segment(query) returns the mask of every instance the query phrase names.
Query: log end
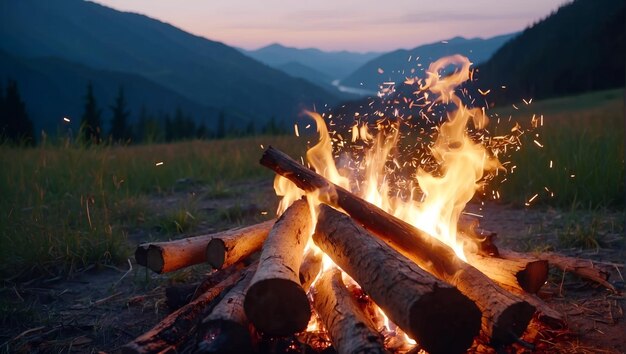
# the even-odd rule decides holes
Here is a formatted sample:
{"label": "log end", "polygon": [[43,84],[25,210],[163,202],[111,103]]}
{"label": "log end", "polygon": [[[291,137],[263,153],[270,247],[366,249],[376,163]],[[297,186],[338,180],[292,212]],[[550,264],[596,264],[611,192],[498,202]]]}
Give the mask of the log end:
{"label": "log end", "polygon": [[524,291],[534,294],[537,293],[547,280],[548,276],[548,261],[544,260],[538,260],[527,263],[526,268],[516,274],[516,277],[518,282]]}
{"label": "log end", "polygon": [[471,345],[474,339],[479,333],[481,326],[481,311],[471,300],[454,288],[437,288],[432,292],[423,296],[412,305],[410,312],[410,328],[406,329],[409,335],[419,343],[428,353],[464,353]]}
{"label": "log end", "polygon": [[164,262],[162,251],[160,248],[150,246],[146,253],[146,266],[153,271],[159,274],[163,273],[163,269],[165,265],[165,260]]}
{"label": "log end", "polygon": [[138,245],[135,251],[134,257],[137,264],[146,267],[147,265],[147,255],[148,245],[144,244],[140,244],[142,245]]}
{"label": "log end", "polygon": [[206,250],[206,257],[208,262],[213,268],[217,269],[221,269],[225,262],[226,246],[223,240],[215,238],[210,241],[207,245]]}
{"label": "log end", "polygon": [[266,279],[254,283],[247,291],[244,303],[244,310],[248,318],[260,332],[272,335],[284,336],[299,332],[305,329],[311,317],[311,311],[308,299],[300,284],[287,279]]}
{"label": "log end", "polygon": [[519,301],[507,307],[498,317],[494,324],[491,338],[492,344],[507,344],[512,343],[518,339],[523,334],[527,327],[535,312],[536,308],[527,302],[525,301]]}
{"label": "log end", "polygon": [[213,320],[203,325],[202,334],[200,338],[195,353],[228,354],[253,353],[252,339],[248,329],[240,324],[232,321],[220,320]]}

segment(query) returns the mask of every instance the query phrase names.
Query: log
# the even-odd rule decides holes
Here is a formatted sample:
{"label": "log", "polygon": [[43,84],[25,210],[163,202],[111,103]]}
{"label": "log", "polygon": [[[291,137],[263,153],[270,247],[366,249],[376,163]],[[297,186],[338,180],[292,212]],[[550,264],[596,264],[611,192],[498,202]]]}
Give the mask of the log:
{"label": "log", "polygon": [[302,262],[304,250],[312,232],[312,221],[308,205],[305,200],[298,200],[290,206],[274,225],[265,242],[259,260],[259,265],[245,296],[244,309],[248,318],[259,331],[272,335],[285,336],[301,331],[305,329],[311,316],[311,312],[308,299],[299,279],[299,269]]}
{"label": "log", "polygon": [[205,311],[210,308],[209,304],[224,291],[228,289],[238,282],[241,278],[241,274],[234,274],[213,287],[193,301],[177,310],[166,317],[150,330],[125,345],[121,348],[123,353],[158,353],[171,351],[176,352],[179,347],[190,337],[205,314]]}
{"label": "log", "polygon": [[193,284],[186,284],[170,286],[165,289],[166,301],[167,306],[172,310],[175,310],[185,305],[207,291],[214,286],[218,284],[233,274],[240,273],[245,267],[245,263],[241,262],[218,271],[214,271],[206,276],[206,278],[201,282]]}
{"label": "log", "polygon": [[376,330],[370,320],[357,305],[341,279],[341,273],[338,269],[334,268],[322,273],[313,290],[313,304],[331,338],[334,347],[339,354],[365,353],[387,353],[384,346],[384,338]]}
{"label": "log", "polygon": [[471,345],[481,326],[481,313],[474,303],[455,288],[437,279],[354,223],[348,216],[325,205],[321,205],[316,229],[313,238],[316,244],[326,253],[368,293],[393,322],[414,339],[429,353],[456,353],[465,352]]}
{"label": "log", "polygon": [[452,284],[477,304],[482,313],[482,328],[492,342],[505,344],[514,342],[525,330],[534,313],[533,306],[516,296],[505,291],[475,268],[457,258],[453,250],[442,242],[418,229],[332,183],[313,171],[301,165],[287,155],[270,146],[263,154],[260,163],[292,181],[300,188],[308,192],[317,192],[322,202],[345,210],[350,216],[402,254],[432,274]]}
{"label": "log", "polygon": [[138,245],[136,249],[134,254],[135,258],[137,264],[142,266],[147,267],[147,253],[150,243],[145,243]]}
{"label": "log", "polygon": [[135,258],[138,264],[145,266],[159,274],[174,271],[186,267],[207,262],[207,245],[214,239],[230,239],[234,237],[246,240],[243,244],[241,248],[237,247],[231,251],[230,249],[221,253],[225,257],[221,263],[218,258],[215,262],[220,265],[218,269],[235,263],[244,258],[251,253],[255,251],[254,249],[246,249],[245,244],[249,245],[262,243],[262,239],[257,243],[259,237],[263,238],[263,230],[269,230],[273,221],[269,221],[239,229],[234,229],[216,233],[185,238],[163,242],[157,242],[140,244],[136,249],[135,254]]}
{"label": "log", "polygon": [[563,314],[553,308],[542,299],[535,294],[529,294],[515,287],[509,287],[503,284],[503,288],[517,295],[535,307],[538,319],[553,329],[559,329],[566,328],[567,325]]}
{"label": "log", "polygon": [[253,253],[260,250],[269,232],[276,220],[269,220],[269,221],[243,228],[226,231],[212,236],[206,247],[206,258],[208,263],[215,269],[220,269],[236,263]]}
{"label": "log", "polygon": [[596,264],[591,260],[565,256],[555,253],[549,252],[539,253],[538,258],[546,261],[550,264],[560,269],[564,272],[571,272],[583,278],[600,284],[615,293],[617,292],[617,289],[610,283],[608,281],[610,274],[608,270]]}
{"label": "log", "polygon": [[196,352],[201,353],[210,353],[217,354],[221,353],[228,354],[251,353],[253,350],[253,344],[248,320],[244,312],[243,305],[246,290],[256,270],[257,262],[246,269],[241,280],[233,287],[228,292],[219,302],[202,322],[199,332],[197,348]]}
{"label": "log", "polygon": [[322,253],[311,248],[305,253],[304,259],[300,267],[299,272],[299,277],[300,283],[302,287],[305,291],[308,291],[312,283],[316,279],[320,272],[322,268]]}
{"label": "log", "polygon": [[548,262],[531,256],[505,250],[499,250],[499,257],[494,257],[484,256],[467,252],[465,254],[470,264],[499,284],[517,288],[529,293],[537,293],[545,283],[548,277]]}

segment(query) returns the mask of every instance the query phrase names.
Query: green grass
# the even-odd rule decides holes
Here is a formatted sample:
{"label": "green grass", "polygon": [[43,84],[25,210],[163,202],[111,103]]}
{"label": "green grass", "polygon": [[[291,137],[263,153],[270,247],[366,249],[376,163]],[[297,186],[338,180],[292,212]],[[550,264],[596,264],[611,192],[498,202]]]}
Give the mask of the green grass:
{"label": "green grass", "polygon": [[[507,180],[498,187],[502,200],[522,206],[537,194],[532,204],[547,204],[560,207],[594,209],[601,207],[623,207],[625,199],[624,148],[624,90],[613,90],[533,103],[527,106],[523,104],[518,106],[519,110],[509,109],[493,110],[501,117],[513,116],[513,120],[527,125],[532,114],[544,115],[544,125],[531,132],[525,134],[521,137],[522,149],[511,154],[511,162],[507,167],[517,166],[513,173],[509,173],[504,176]],[[507,129],[504,124],[500,129],[502,133]],[[538,141],[543,147],[538,146],[533,140]]]}
{"label": "green grass", "polygon": [[[181,179],[188,179],[207,186],[210,194],[224,195],[228,193],[226,186],[234,181],[262,177],[272,178],[272,173],[258,164],[262,152],[261,145],[272,144],[295,156],[301,156],[306,143],[293,137],[256,137],[232,140],[196,141],[173,144],[123,147],[96,147],[88,148],[75,146],[45,145],[34,148],[17,148],[0,145],[0,164],[3,168],[0,180],[0,276],[4,279],[12,277],[26,277],[35,274],[69,274],[92,264],[118,263],[130,254],[125,229],[151,218],[149,196],[171,193],[177,189]],[[197,223],[192,204],[183,206],[153,221],[171,233],[187,231]]]}

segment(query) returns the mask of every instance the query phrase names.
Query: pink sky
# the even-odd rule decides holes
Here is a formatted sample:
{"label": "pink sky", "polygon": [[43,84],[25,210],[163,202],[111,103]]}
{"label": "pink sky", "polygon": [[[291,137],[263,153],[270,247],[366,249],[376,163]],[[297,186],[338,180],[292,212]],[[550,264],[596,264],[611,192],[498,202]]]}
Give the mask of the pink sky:
{"label": "pink sky", "polygon": [[254,49],[273,43],[302,48],[313,47],[325,50],[374,51],[388,51],[400,48],[408,49],[423,44],[458,36],[471,37],[486,37],[518,31],[543,18],[566,1],[562,0],[475,0],[471,1],[445,0],[424,1],[418,0],[377,1],[363,0],[318,0],[309,2],[292,0],[252,0],[230,1],[194,0],[96,0],[95,2],[120,10],[140,13],[164,21],[191,33],[234,46]]}

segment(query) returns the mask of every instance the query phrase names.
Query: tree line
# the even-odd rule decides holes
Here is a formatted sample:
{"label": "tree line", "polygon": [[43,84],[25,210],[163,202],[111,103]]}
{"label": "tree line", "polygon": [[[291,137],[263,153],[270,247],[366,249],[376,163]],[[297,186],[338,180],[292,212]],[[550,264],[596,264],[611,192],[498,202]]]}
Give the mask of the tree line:
{"label": "tree line", "polygon": [[[69,127],[65,132],[70,138],[87,145],[112,144],[127,144],[169,142],[194,139],[219,139],[230,137],[252,136],[259,133],[273,135],[283,134],[287,133],[286,129],[272,117],[262,126],[256,127],[252,119],[243,127],[226,126],[226,113],[220,112],[217,118],[216,125],[212,130],[203,122],[198,123],[192,116],[179,107],[172,113],[162,113],[154,114],[149,111],[147,107],[142,106],[134,123],[129,119],[131,115],[126,98],[123,86],[119,87],[116,97],[109,107],[110,112],[107,131],[105,125],[103,110],[99,107],[91,81],[87,86],[84,98],[84,106],[80,121],[80,127],[76,135]],[[0,142],[7,142],[23,145],[32,145],[36,143],[33,121],[29,118],[25,103],[20,96],[17,81],[9,79],[6,88],[0,87]]]}

